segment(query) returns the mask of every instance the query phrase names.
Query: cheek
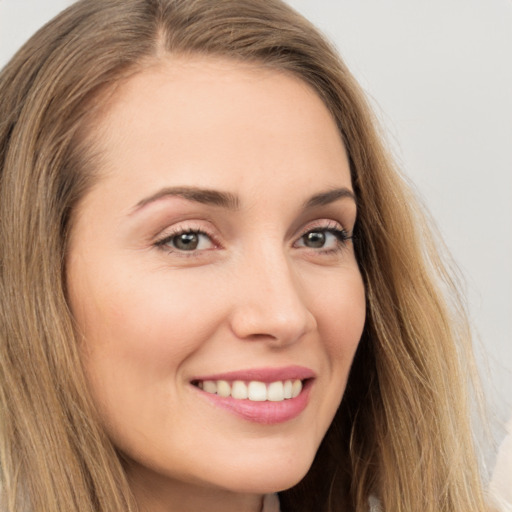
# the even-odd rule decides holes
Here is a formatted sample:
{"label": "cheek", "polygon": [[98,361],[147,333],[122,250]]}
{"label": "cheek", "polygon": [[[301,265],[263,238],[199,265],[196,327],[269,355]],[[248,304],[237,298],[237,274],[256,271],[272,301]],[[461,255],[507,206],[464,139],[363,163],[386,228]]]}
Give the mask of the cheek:
{"label": "cheek", "polygon": [[357,347],[363,330],[366,314],[366,302],[364,286],[359,270],[355,270],[345,273],[342,278],[329,280],[328,286],[324,286],[324,292],[317,294],[314,308],[321,337],[329,348],[336,352],[344,352],[344,348],[349,352]]}
{"label": "cheek", "polygon": [[153,426],[157,424],[166,431],[174,431],[177,419],[170,412],[173,408],[170,404],[183,403],[183,368],[210,336],[216,324],[215,312],[209,309],[206,315],[201,305],[205,300],[204,295],[181,292],[182,288],[166,286],[162,277],[153,280],[148,276],[142,281],[136,281],[119,275],[103,281],[101,286],[91,287],[75,301],[75,315],[85,337],[83,344],[83,360],[91,394],[100,414],[102,422],[109,436],[118,447],[130,449],[134,429],[141,437],[148,440],[154,435]]}
{"label": "cheek", "polygon": [[126,410],[135,404],[148,403],[148,396],[153,400],[164,400],[164,394],[169,394],[169,389],[177,389],[169,384],[181,377],[180,369],[182,364],[198,350],[216,327],[217,315],[211,304],[207,305],[209,295],[175,275],[171,282],[159,273],[151,274],[146,272],[141,278],[128,271],[124,271],[122,266],[104,268],[97,264],[92,275],[74,273],[83,277],[79,282],[76,278],[70,287],[70,302],[75,318],[84,337],[82,349],[84,364],[95,400],[99,406],[107,410]]}
{"label": "cheek", "polygon": [[326,287],[326,292],[319,296],[315,307],[319,333],[328,361],[329,372],[332,378],[332,400],[337,403],[341,401],[345,388],[352,363],[363,332],[366,316],[366,302],[364,286],[359,272],[354,271],[344,277],[343,282],[331,282],[332,286]]}
{"label": "cheek", "polygon": [[181,293],[179,287],[167,288],[161,279],[152,283],[150,278],[142,283],[129,282],[121,280],[111,284],[106,283],[101,290],[92,291],[75,309],[78,323],[83,327],[87,348],[90,353],[101,353],[107,356],[106,361],[122,360],[133,361],[133,365],[148,372],[157,372],[177,365],[197,348],[215,325],[214,311],[202,306],[206,301],[204,294]]}

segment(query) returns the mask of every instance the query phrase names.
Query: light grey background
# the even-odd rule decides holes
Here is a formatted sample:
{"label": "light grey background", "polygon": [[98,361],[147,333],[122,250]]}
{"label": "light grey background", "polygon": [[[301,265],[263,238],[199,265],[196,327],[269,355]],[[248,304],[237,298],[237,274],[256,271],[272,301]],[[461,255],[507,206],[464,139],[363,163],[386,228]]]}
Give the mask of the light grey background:
{"label": "light grey background", "polygon": [[[512,83],[512,0],[431,0],[427,1],[395,0],[288,0],[291,4],[322,29],[335,44],[351,69],[371,98],[378,115],[387,130],[392,148],[404,171],[412,178],[466,278],[471,317],[475,330],[479,335],[483,349],[479,356],[483,368],[488,367],[486,381],[498,425],[512,413]],[[4,65],[17,48],[39,27],[71,2],[63,0],[0,0],[0,66]]]}

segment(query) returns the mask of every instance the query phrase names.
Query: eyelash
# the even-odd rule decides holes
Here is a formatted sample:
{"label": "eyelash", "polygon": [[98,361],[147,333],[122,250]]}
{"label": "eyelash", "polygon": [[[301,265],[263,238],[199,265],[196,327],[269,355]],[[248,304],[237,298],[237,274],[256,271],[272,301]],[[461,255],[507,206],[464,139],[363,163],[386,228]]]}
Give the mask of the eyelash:
{"label": "eyelash", "polygon": [[[344,249],[349,241],[353,239],[353,235],[343,228],[339,229],[339,223],[329,222],[324,224],[320,224],[316,226],[310,226],[302,232],[294,244],[294,246],[307,235],[311,233],[328,233],[334,236],[337,242],[334,248],[325,249],[305,248],[321,254],[331,254],[336,253]],[[155,247],[164,250],[168,253],[176,253],[183,257],[192,257],[196,256],[200,253],[210,249],[196,249],[188,251],[178,249],[169,245],[173,240],[182,235],[190,234],[193,235],[205,236],[210,240],[214,247],[220,247],[213,235],[200,228],[191,227],[179,228],[161,238],[154,243]]]}
{"label": "eyelash", "polygon": [[353,235],[343,228],[340,229],[339,224],[331,221],[326,223],[320,223],[317,225],[310,226],[305,230],[302,233],[297,240],[302,240],[307,235],[311,233],[328,233],[333,235],[337,240],[336,247],[329,249],[318,249],[320,250],[311,249],[322,254],[332,254],[337,253],[344,249],[349,241],[353,239]]}
{"label": "eyelash", "polygon": [[204,251],[200,249],[188,251],[181,250],[166,244],[170,244],[177,237],[187,234],[205,236],[210,240],[215,247],[219,246],[214,236],[202,229],[193,227],[188,227],[186,228],[179,228],[167,234],[161,239],[156,241],[154,245],[158,248],[164,250],[168,253],[176,253],[184,257],[192,257],[197,256],[197,253]]}

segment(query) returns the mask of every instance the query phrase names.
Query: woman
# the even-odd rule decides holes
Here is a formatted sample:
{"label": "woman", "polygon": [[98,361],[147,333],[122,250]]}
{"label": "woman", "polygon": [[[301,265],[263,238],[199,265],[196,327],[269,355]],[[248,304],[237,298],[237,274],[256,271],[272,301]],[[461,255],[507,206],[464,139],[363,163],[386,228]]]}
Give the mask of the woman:
{"label": "woman", "polygon": [[379,140],[374,120],[356,83],[332,49],[310,24],[279,1],[239,0],[84,0],[72,6],[34,36],[4,69],[0,78],[0,125],[2,273],[1,362],[3,510],[103,511],[262,510],[278,491],[281,511],[366,511],[371,505],[392,511],[480,511],[485,510],[469,424],[467,368],[472,368],[467,324],[427,226]]}

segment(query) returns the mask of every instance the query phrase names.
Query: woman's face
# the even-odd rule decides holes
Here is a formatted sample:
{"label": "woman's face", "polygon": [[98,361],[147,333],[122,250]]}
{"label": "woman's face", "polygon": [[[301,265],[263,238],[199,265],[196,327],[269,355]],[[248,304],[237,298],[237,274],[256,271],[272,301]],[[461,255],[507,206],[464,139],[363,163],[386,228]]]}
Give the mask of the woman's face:
{"label": "woman's face", "polygon": [[306,473],[341,400],[365,318],[365,292],[350,238],[356,215],[347,155],[333,120],[319,97],[304,82],[281,72],[225,60],[174,57],[127,80],[116,93],[115,98],[93,135],[103,151],[99,180],[77,208],[70,246],[67,277],[72,311],[83,336],[83,360],[92,395],[108,435],[127,460],[128,474],[136,488],[176,490],[196,488],[258,493],[281,490],[298,482]]}

